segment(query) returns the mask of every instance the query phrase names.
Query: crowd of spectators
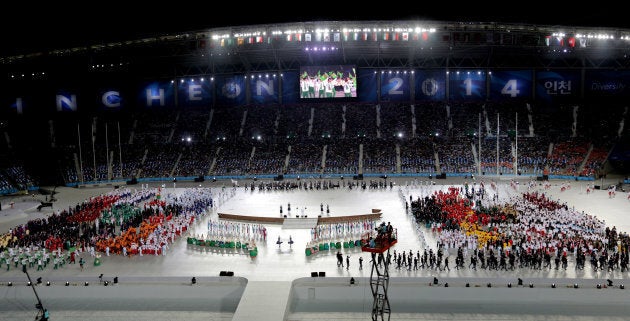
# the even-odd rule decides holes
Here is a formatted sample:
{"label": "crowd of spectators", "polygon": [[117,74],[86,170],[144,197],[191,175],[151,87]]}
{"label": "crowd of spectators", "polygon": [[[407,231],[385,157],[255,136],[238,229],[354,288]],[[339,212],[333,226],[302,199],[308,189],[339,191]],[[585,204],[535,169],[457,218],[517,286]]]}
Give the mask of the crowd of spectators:
{"label": "crowd of spectators", "polygon": [[[58,171],[66,184],[138,177],[188,177],[202,175],[219,175],[304,174],[358,174],[361,168],[363,173],[452,173],[463,174],[481,172],[486,173],[538,175],[542,173],[573,176],[593,176],[599,173],[616,140],[628,133],[624,125],[627,109],[609,107],[600,112],[595,111],[597,106],[560,106],[554,107],[532,106],[526,103],[486,102],[449,103],[429,102],[411,104],[386,102],[381,104],[351,103],[296,104],[285,106],[273,104],[207,108],[200,107],[183,110],[162,107],[122,114],[107,114],[82,120],[78,115],[54,118],[48,122],[50,141],[56,160],[54,171]],[[0,190],[20,190],[38,184],[30,168],[18,162],[0,166]],[[24,138],[15,138],[21,144]]]}

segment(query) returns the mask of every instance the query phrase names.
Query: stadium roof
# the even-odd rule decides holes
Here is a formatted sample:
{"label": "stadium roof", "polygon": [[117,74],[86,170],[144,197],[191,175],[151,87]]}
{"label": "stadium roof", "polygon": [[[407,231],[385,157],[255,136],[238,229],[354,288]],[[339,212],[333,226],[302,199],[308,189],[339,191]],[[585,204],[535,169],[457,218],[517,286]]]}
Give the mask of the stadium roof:
{"label": "stadium roof", "polygon": [[[610,7],[580,8],[573,7],[559,8],[550,8],[547,1],[538,5],[534,2],[528,1],[506,7],[488,8],[477,4],[447,3],[443,5],[433,3],[430,11],[414,6],[411,11],[402,4],[397,8],[387,8],[385,2],[379,7],[368,7],[362,3],[346,2],[337,10],[304,13],[296,6],[290,14],[283,8],[273,7],[265,8],[258,5],[252,8],[220,10],[205,9],[192,5],[174,4],[167,7],[152,5],[138,5],[134,10],[123,3],[110,2],[98,7],[93,4],[74,4],[62,7],[55,3],[38,4],[35,11],[30,3],[12,3],[12,10],[4,10],[5,15],[11,15],[0,20],[0,31],[4,44],[0,49],[0,56],[20,54],[116,41],[138,39],[152,35],[230,26],[317,21],[432,20],[442,21],[501,22],[569,26],[630,28],[630,20],[623,16],[624,12]],[[499,12],[494,15],[489,12]]]}

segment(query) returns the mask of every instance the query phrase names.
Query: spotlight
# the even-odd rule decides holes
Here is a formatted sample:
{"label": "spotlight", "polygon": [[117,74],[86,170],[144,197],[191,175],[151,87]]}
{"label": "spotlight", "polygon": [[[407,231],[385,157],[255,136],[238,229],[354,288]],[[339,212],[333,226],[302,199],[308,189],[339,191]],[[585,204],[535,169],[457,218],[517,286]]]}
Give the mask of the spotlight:
{"label": "spotlight", "polygon": [[556,288],[556,284],[554,283],[552,283],[551,287],[554,288]]}
{"label": "spotlight", "polygon": [[597,289],[601,289],[602,287],[602,285],[601,284],[597,284],[596,287]]}
{"label": "spotlight", "polygon": [[10,280],[7,284],[7,286],[12,286],[13,285],[11,281]]}
{"label": "spotlight", "polygon": [[612,287],[613,285],[613,281],[609,279],[607,279],[607,283],[608,287]]}
{"label": "spotlight", "polygon": [[46,286],[50,286],[51,284],[51,282],[49,281],[47,281]]}
{"label": "spotlight", "polygon": [[578,288],[579,288],[578,284],[576,283],[572,286],[577,289]]}
{"label": "spotlight", "polygon": [[449,287],[448,281],[447,283],[445,283],[444,287]]}
{"label": "spotlight", "polygon": [[29,280],[27,283],[27,286],[31,286],[32,284],[31,280],[30,282]]}
{"label": "spotlight", "polygon": [[622,284],[620,284],[619,287],[621,289],[625,289],[625,286]]}
{"label": "spotlight", "polygon": [[192,277],[191,281],[192,285],[196,284],[197,280],[196,281],[196,277]]}
{"label": "spotlight", "polygon": [[86,286],[90,285],[89,284],[89,282],[87,281],[83,284]]}
{"label": "spotlight", "polygon": [[513,287],[512,286],[512,283],[508,283],[507,286],[509,288]]}
{"label": "spotlight", "polygon": [[488,283],[487,286],[489,288],[493,287],[492,286],[491,283]]}
{"label": "spotlight", "polygon": [[66,281],[65,284],[65,286],[69,286],[70,285],[68,281]]}
{"label": "spotlight", "polygon": [[108,286],[109,282],[108,281],[104,281],[104,286]]}
{"label": "spotlight", "polygon": [[518,284],[519,286],[523,286],[523,280],[520,278],[518,278]]}

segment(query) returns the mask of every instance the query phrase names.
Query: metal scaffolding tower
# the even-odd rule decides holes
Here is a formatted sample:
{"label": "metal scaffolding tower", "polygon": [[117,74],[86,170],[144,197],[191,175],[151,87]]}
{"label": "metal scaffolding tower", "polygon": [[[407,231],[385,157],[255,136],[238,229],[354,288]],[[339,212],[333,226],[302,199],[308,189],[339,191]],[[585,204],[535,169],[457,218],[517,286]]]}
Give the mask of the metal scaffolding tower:
{"label": "metal scaffolding tower", "polygon": [[[397,243],[397,234],[395,230],[391,233],[383,233],[379,232],[378,236],[374,238],[368,233],[362,238],[363,242],[362,251],[371,253],[372,260],[372,266],[370,280],[370,286],[373,297],[372,316],[372,320],[390,320],[391,309],[387,292],[389,284],[389,249]],[[383,254],[387,251],[387,255]]]}

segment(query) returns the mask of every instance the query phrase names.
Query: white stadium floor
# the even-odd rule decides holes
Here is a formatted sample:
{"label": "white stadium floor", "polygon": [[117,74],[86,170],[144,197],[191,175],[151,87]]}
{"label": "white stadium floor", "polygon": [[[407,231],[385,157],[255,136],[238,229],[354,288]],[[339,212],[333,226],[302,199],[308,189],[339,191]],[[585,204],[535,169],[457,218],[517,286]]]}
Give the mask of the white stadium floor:
{"label": "white stadium floor", "polygon": [[[252,259],[246,251],[205,247],[187,244],[186,236],[175,241],[163,256],[148,255],[127,257],[103,255],[101,265],[94,266],[88,253],[80,254],[89,262],[83,271],[76,265],[69,264],[56,270],[48,266],[44,271],[28,270],[32,280],[41,277],[44,283],[51,280],[51,286],[39,285],[36,290],[43,304],[51,313],[52,320],[371,320],[372,297],[369,284],[370,256],[356,248],[342,250],[344,257],[350,256],[350,269],[337,267],[335,251],[321,251],[310,256],[305,256],[305,248],[311,237],[310,228],[289,228],[285,225],[267,224],[267,241],[257,241],[258,255]],[[567,270],[542,270],[520,269],[509,271],[454,269],[454,250],[450,253],[451,271],[422,270],[398,270],[391,266],[389,294],[392,320],[608,320],[626,320],[630,318],[630,290],[621,290],[619,285],[627,282],[628,272],[593,271],[588,264],[584,270],[576,270],[571,261]],[[398,243],[393,249],[416,252],[427,247],[435,249],[435,235],[425,227],[416,228],[412,217],[406,213],[403,197],[425,195],[439,189],[462,185],[465,178],[449,178],[430,184],[428,178],[396,179],[394,187],[376,190],[348,188],[314,191],[255,191],[222,187],[223,181],[198,183],[165,183],[162,193],[180,193],[183,187],[204,185],[213,188],[216,206],[188,231],[194,235],[208,234],[208,220],[218,220],[218,213],[280,217],[279,207],[287,214],[287,204],[291,203],[292,213],[315,218],[320,214],[320,204],[329,205],[331,216],[369,214],[374,209],[382,209],[382,221],[391,223],[398,231]],[[619,183],[618,178],[594,182],[572,181],[570,190],[560,191],[560,185],[566,181],[552,181],[552,187],[544,192],[552,198],[604,220],[609,227],[616,226],[618,232],[630,232],[630,201],[626,192],[617,191],[616,198],[609,198],[606,190],[597,190],[587,195],[585,184],[609,185]],[[78,188],[58,187],[54,209],[44,208],[40,213],[36,208],[43,195],[1,198],[0,232],[33,219],[76,204],[92,196],[108,192],[113,186]],[[19,267],[8,270],[3,266],[0,270],[0,320],[32,320],[36,313],[36,299],[31,288],[26,286],[26,276]],[[497,181],[499,197],[503,199],[516,193],[507,177],[500,177]],[[120,283],[108,287],[102,286],[100,277],[111,282],[116,275]],[[326,278],[311,278],[312,271],[325,272]],[[597,289],[596,284],[606,284],[610,278],[615,286]],[[528,179],[520,178],[519,190],[525,191]],[[220,271],[233,271],[234,277],[219,277]],[[363,269],[359,270],[358,257],[364,258]],[[516,286],[518,277],[523,279],[525,287]],[[358,281],[353,287],[349,285],[350,276]],[[494,177],[482,177],[487,186]],[[439,279],[438,286],[430,284],[434,277]],[[194,275],[198,283],[193,286],[189,282]],[[291,237],[295,243],[290,247],[287,240]],[[279,236],[283,242],[279,247],[276,242]],[[140,189],[141,185],[128,187]]]}

